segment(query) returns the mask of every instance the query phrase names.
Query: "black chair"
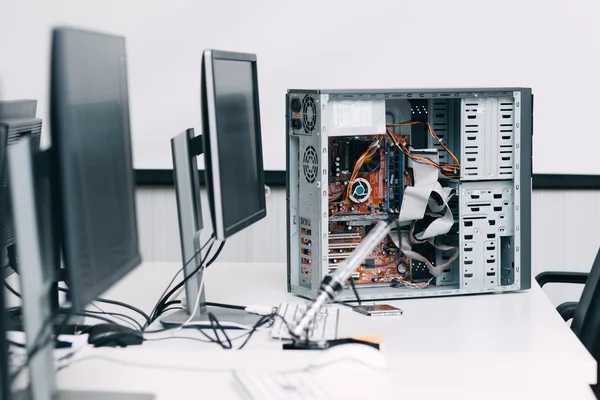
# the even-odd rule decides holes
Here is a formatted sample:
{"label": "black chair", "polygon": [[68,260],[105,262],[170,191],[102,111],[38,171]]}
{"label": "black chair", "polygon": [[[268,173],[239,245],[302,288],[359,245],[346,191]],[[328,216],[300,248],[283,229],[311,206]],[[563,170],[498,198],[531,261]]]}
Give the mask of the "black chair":
{"label": "black chair", "polygon": [[[565,321],[572,320],[571,329],[594,358],[596,361],[600,360],[600,249],[597,254],[592,267],[590,273],[574,272],[543,272],[535,277],[541,287],[548,283],[564,283],[585,284],[584,288],[579,302],[566,302],[558,306],[557,310],[561,316]],[[593,390],[597,397],[600,397],[600,385],[594,385]]]}

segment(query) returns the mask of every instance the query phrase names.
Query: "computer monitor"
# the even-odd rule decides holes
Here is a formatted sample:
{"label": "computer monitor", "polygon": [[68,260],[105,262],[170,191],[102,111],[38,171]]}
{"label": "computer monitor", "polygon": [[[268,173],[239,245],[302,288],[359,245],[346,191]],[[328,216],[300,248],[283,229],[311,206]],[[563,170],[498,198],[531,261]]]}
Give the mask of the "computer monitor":
{"label": "computer monitor", "polygon": [[[7,337],[7,330],[5,298],[5,293],[4,288],[0,288],[0,398],[4,400],[9,400],[11,397],[11,387],[9,379],[9,352]],[[0,189],[2,186],[6,161],[7,135],[5,130],[0,126]],[[3,249],[3,238],[0,234],[0,249]],[[0,196],[0,208],[4,206]]]}
{"label": "computer monitor", "polygon": [[224,327],[253,326],[259,318],[244,311],[207,307],[202,282],[203,270],[196,271],[201,262],[199,236],[203,227],[199,191],[199,179],[196,164],[196,156],[204,153],[207,188],[214,235],[219,240],[223,241],[266,216],[266,205],[261,137],[257,64],[256,55],[209,50],[203,53],[201,80],[201,107],[202,137],[195,136],[191,129],[172,138],[172,147],[182,255],[185,277],[196,274],[185,281],[186,307],[162,318],[161,323],[167,327],[180,326],[186,322],[192,327],[210,325],[208,314],[213,313]]}
{"label": "computer monitor", "polygon": [[[0,101],[0,130],[5,132],[6,138],[7,146],[14,145],[23,137],[31,137],[37,147],[39,146],[42,126],[42,119],[36,118],[37,100],[29,99],[23,99],[21,100],[4,100]],[[16,256],[16,245],[12,215],[12,209],[10,199],[10,183],[8,177],[8,173],[5,169],[0,189],[0,203],[2,203],[2,207],[0,207],[0,235],[3,239],[3,246],[0,246],[0,266],[3,267],[3,277],[6,278],[12,273],[18,270],[18,260]]]}
{"label": "computer monitor", "polygon": [[[110,287],[141,262],[138,243],[128,102],[125,38],[86,31],[60,28],[53,31],[50,92],[51,149],[39,152],[28,137],[10,148],[9,159],[12,198],[19,257],[22,267],[20,271],[24,319],[28,350],[32,352],[36,339],[50,336],[49,320],[52,311],[45,300],[50,294],[48,288],[55,279],[55,254],[61,254],[68,278],[69,296],[73,308],[77,311]],[[52,352],[53,342],[49,341],[29,363],[32,398],[51,398],[56,393]],[[112,398],[108,393],[96,398]]]}
{"label": "computer monitor", "polygon": [[63,258],[69,281],[70,299],[74,307],[82,307],[117,282],[141,262],[137,228],[128,99],[125,39],[121,37],[70,29],[55,29],[53,33],[51,73],[51,135],[58,185],[58,223],[62,245]]}
{"label": "computer monitor", "polygon": [[254,54],[235,53],[212,50],[206,50],[203,55],[202,102],[203,142],[209,204],[215,236],[219,240],[224,240],[266,216],[266,206],[261,138],[257,66],[257,60]]}

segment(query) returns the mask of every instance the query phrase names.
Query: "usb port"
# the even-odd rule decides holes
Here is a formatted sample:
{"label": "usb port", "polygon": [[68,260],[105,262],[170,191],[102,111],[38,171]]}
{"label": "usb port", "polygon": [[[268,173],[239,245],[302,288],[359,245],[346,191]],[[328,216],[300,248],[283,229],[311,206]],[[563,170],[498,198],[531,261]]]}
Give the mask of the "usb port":
{"label": "usb port", "polygon": [[360,278],[360,273],[356,272],[354,272],[353,274],[352,272],[351,278],[354,280],[356,280]]}

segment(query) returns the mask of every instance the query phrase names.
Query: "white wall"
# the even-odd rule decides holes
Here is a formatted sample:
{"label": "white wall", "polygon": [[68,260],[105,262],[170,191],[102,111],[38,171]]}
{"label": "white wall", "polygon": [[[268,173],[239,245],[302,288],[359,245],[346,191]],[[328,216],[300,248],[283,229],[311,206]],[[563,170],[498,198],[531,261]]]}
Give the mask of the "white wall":
{"label": "white wall", "polygon": [[[532,86],[536,95],[534,171],[538,173],[600,173],[600,168],[594,161],[600,140],[588,118],[597,114],[600,86],[600,26],[597,22],[600,6],[598,0],[505,0],[501,1],[451,0],[394,1],[390,0],[217,0],[0,0],[0,91],[3,98],[35,98],[40,100],[40,114],[46,119],[50,30],[51,26],[67,24],[121,34],[127,37],[131,109],[135,162],[137,168],[169,168],[171,164],[168,141],[171,136],[189,127],[199,128],[199,80],[201,51],[208,47],[258,53],[266,170],[285,170],[284,95],[287,88],[423,87]],[[557,162],[557,147],[577,145],[577,156],[566,162]]]}
{"label": "white wall", "polygon": [[[532,267],[534,276],[546,270],[589,271],[600,244],[600,210],[593,204],[600,204],[600,191],[563,191],[535,190],[532,199]],[[174,190],[166,188],[139,188],[137,198],[142,256],[147,261],[181,261]],[[286,216],[285,189],[277,188],[272,190],[267,202],[267,218],[232,237],[225,246],[218,261],[243,262],[286,262]],[[548,285],[545,289],[555,305],[565,301],[578,299],[582,287],[574,285]],[[212,232],[208,210],[204,208],[203,212],[206,226],[205,239]],[[203,204],[207,204],[205,193],[201,193]]]}

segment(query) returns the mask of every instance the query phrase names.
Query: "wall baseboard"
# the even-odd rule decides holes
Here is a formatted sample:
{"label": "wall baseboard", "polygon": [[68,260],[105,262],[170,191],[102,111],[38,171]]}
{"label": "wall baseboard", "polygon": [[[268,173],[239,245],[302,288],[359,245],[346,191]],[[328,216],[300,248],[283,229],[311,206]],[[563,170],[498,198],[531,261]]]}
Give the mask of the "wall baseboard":
{"label": "wall baseboard", "polygon": [[[551,174],[534,174],[532,182],[533,189],[558,190],[600,190],[600,175],[573,175]],[[174,186],[173,171],[170,169],[161,169],[153,170],[145,169],[135,170],[135,179],[137,186],[141,187],[156,186]],[[265,171],[265,184],[272,187],[286,187],[286,171]],[[204,186],[206,184],[204,171],[200,170],[200,184]]]}

